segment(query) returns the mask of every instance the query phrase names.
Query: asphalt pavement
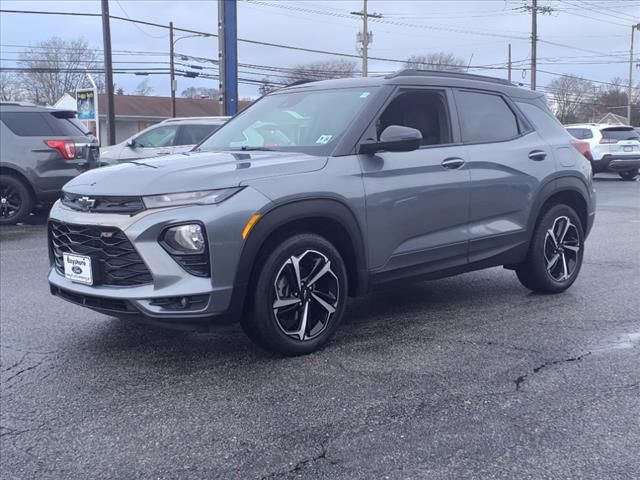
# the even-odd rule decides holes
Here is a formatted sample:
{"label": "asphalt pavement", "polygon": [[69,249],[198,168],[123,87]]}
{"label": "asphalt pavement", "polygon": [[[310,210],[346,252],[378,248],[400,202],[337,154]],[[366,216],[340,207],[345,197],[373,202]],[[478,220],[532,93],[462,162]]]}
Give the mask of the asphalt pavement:
{"label": "asphalt pavement", "polygon": [[46,279],[48,268],[45,219],[34,216],[29,225],[0,228],[0,473],[2,479],[250,479],[257,478],[406,479],[640,479],[640,182],[624,182],[613,176],[597,176],[598,205],[596,225],[587,243],[584,267],[577,282],[564,294],[549,296],[532,294],[520,285],[513,272],[498,268],[381,292],[350,302],[347,317],[330,346],[306,357],[283,358],[256,348],[235,324],[207,334],[177,332],[138,326],[77,307],[49,295]]}

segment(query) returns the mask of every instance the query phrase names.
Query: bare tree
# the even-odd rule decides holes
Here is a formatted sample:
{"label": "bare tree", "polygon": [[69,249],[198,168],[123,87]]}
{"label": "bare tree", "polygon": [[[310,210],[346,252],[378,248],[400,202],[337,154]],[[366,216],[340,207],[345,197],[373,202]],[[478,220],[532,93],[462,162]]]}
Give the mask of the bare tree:
{"label": "bare tree", "polygon": [[277,85],[273,83],[269,77],[262,77],[264,78],[260,81],[260,85],[258,89],[261,96],[263,96],[277,89],[278,87]]}
{"label": "bare tree", "polygon": [[569,123],[578,121],[577,114],[585,103],[588,103],[589,96],[593,91],[593,83],[572,75],[562,75],[549,83],[547,90],[550,95],[553,104],[552,106],[557,118],[563,123]]}
{"label": "bare tree", "polygon": [[0,72],[0,100],[5,101],[19,101],[24,99],[24,93],[19,80],[14,74],[7,72]]}
{"label": "bare tree", "polygon": [[429,70],[438,70],[461,71],[465,69],[465,61],[451,53],[441,52],[434,53],[419,55],[414,55],[408,58],[404,65],[404,67],[408,69]]}
{"label": "bare tree", "polygon": [[149,83],[149,79],[147,78],[138,84],[134,93],[136,95],[144,96],[148,96],[152,94],[154,90],[153,89],[150,85]]}
{"label": "bare tree", "polygon": [[95,51],[89,47],[86,39],[64,40],[58,37],[54,37],[27,48],[20,55],[18,65],[25,70],[20,74],[26,98],[38,104],[54,104],[65,92],[73,92],[84,77],[86,70],[99,68],[98,59]]}
{"label": "bare tree", "polygon": [[218,90],[214,88],[198,87],[189,87],[181,92],[181,97],[188,98],[206,98],[215,99],[219,94]]}
{"label": "bare tree", "polygon": [[358,73],[357,64],[355,61],[343,60],[334,60],[330,61],[323,61],[297,65],[293,67],[288,76],[288,82],[291,83],[302,80],[320,80],[336,78],[347,78],[356,76]]}

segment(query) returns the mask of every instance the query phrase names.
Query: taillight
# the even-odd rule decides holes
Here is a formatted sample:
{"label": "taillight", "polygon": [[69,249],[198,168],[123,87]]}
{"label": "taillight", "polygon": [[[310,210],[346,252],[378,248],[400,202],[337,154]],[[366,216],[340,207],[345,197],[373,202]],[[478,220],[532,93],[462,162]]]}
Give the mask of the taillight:
{"label": "taillight", "polygon": [[590,146],[588,142],[582,141],[576,139],[572,139],[571,142],[572,146],[573,146],[588,160],[593,162],[593,158],[590,150]]}
{"label": "taillight", "polygon": [[618,143],[618,140],[616,139],[611,139],[603,138],[598,142],[601,144],[613,144]]}
{"label": "taillight", "polygon": [[46,145],[59,151],[62,156],[65,160],[73,160],[76,154],[76,150],[75,145],[73,141],[65,140],[48,140],[44,142]]}

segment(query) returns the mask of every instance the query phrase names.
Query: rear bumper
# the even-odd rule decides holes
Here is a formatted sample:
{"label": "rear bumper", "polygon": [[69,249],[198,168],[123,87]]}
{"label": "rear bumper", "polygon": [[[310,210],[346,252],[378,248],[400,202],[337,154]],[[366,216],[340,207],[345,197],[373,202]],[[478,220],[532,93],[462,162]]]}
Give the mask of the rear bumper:
{"label": "rear bumper", "polygon": [[593,160],[594,170],[597,172],[603,172],[607,171],[618,172],[631,170],[640,168],[640,155],[604,155],[601,160]]}

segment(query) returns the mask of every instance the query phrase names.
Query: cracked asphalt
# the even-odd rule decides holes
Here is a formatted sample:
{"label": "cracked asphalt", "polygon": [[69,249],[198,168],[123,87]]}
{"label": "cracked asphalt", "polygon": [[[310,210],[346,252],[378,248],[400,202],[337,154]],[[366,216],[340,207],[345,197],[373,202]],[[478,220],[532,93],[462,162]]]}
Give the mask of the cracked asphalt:
{"label": "cracked asphalt", "polygon": [[513,272],[498,268],[381,292],[351,302],[346,320],[330,346],[307,357],[281,358],[254,347],[236,325],[204,334],[159,330],[130,324],[76,307],[48,295],[46,229],[43,219],[35,218],[27,225],[0,229],[0,477],[4,479],[251,479],[256,478],[407,479],[640,479],[640,182],[623,182],[612,176],[599,176],[596,183],[599,199],[596,224],[589,240],[582,273],[570,291],[556,296],[534,295],[520,286]]}

